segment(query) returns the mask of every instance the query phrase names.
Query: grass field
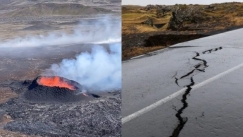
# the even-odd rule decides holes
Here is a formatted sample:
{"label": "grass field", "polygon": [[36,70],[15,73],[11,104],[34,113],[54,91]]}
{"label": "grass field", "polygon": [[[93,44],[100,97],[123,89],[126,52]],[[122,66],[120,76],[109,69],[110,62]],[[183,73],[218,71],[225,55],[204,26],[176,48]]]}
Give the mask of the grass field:
{"label": "grass field", "polygon": [[[170,45],[155,44],[151,47],[147,47],[141,44],[139,45],[136,43],[143,43],[149,36],[139,41],[135,39],[132,40],[128,38],[135,38],[132,36],[141,34],[156,35],[160,33],[167,34],[174,34],[179,33],[180,35],[197,34],[209,34],[212,32],[228,30],[231,30],[231,28],[239,27],[243,26],[243,3],[235,2],[227,3],[205,5],[173,5],[171,6],[159,5],[137,6],[126,5],[122,6],[122,32],[125,37],[123,40],[123,48],[123,59],[129,58],[152,51],[158,49],[163,48]],[[172,19],[177,18],[180,22],[180,26],[176,29],[172,29],[171,25],[178,23]],[[128,43],[129,40],[129,46],[125,45],[124,47],[124,43]],[[177,14],[172,15],[173,12]],[[161,16],[162,11],[164,11]]]}

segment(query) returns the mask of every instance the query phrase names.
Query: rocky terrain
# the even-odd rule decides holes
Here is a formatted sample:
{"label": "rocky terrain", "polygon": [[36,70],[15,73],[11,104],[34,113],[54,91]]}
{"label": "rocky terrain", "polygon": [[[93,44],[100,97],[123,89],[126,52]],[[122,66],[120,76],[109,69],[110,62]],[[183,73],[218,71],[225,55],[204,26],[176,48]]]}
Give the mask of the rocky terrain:
{"label": "rocky terrain", "polygon": [[122,18],[123,22],[122,26],[123,38],[123,60],[131,58],[131,57],[151,51],[163,48],[176,43],[190,40],[219,33],[230,30],[240,28],[243,26],[243,3],[233,2],[229,3],[225,3],[206,5],[184,5],[180,4],[174,5],[149,5],[144,7],[140,6],[136,6],[124,5],[122,8]]}
{"label": "rocky terrain", "polygon": [[[0,47],[0,136],[8,137],[30,137],[51,136],[55,137],[60,136],[85,136],[89,137],[98,136],[120,136],[121,125],[120,121],[121,101],[120,91],[108,93],[99,98],[91,99],[85,99],[79,102],[64,103],[42,102],[32,102],[22,96],[27,92],[29,84],[26,80],[31,81],[41,74],[44,70],[49,68],[51,64],[58,63],[66,58],[73,58],[82,52],[91,52],[92,44],[75,44],[68,44],[60,46],[34,47],[17,48],[12,45],[8,47]],[[90,22],[103,17],[108,16],[116,20],[120,18],[120,9],[121,1],[119,0],[54,0],[0,0],[0,43],[17,38],[22,38],[28,36],[45,36],[51,34],[73,34],[74,28],[80,25],[80,21],[84,20]],[[81,32],[86,32],[94,26],[88,24],[83,24]],[[108,45],[102,45],[104,48]]]}
{"label": "rocky terrain", "polygon": [[[40,103],[34,102],[29,102],[23,95],[27,93],[33,81],[11,81],[13,82],[2,83],[0,87],[10,87],[12,91],[19,95],[20,97],[11,99],[5,103],[0,105],[0,115],[6,115],[11,117],[12,121],[8,122],[3,128],[10,131],[20,132],[24,133],[28,135],[49,136],[68,137],[66,136],[74,137],[85,136],[89,137],[98,136],[107,136],[113,137],[120,136],[121,124],[120,118],[121,104],[121,97],[120,91],[114,92],[111,94],[98,98],[89,99],[89,102],[85,99],[79,101],[67,102],[65,100],[54,103],[53,101],[48,101]],[[54,90],[51,87],[50,90]],[[39,98],[43,98],[40,95]],[[62,96],[61,94],[57,96]]]}
{"label": "rocky terrain", "polygon": [[[74,55],[84,51],[90,52],[92,45],[82,45],[78,44],[76,45],[68,45],[73,48],[68,48],[66,46],[41,47],[37,48],[1,48],[0,59],[0,108],[0,136],[18,137],[41,136],[64,136],[77,137],[81,135],[89,137],[98,136],[120,136],[121,125],[120,121],[121,117],[121,96],[120,91],[114,91],[103,95],[99,98],[80,98],[80,101],[73,102],[73,99],[69,98],[67,102],[64,95],[70,95],[65,93],[68,90],[59,90],[54,93],[64,93],[53,96],[48,92],[48,97],[57,97],[58,102],[50,98],[41,98],[41,96],[49,91],[45,88],[36,88],[33,90],[28,90],[33,80],[44,70],[50,67],[51,64],[60,62],[64,58],[72,58]],[[32,93],[33,91],[41,94],[35,94],[34,98],[29,98],[28,93]],[[34,53],[31,55],[25,53]],[[33,97],[33,94],[30,94]]]}

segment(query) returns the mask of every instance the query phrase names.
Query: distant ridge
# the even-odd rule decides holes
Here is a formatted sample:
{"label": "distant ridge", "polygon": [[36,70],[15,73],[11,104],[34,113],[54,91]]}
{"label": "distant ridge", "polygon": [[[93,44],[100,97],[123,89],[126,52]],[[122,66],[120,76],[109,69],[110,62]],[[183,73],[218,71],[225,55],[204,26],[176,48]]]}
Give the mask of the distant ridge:
{"label": "distant ridge", "polygon": [[39,4],[32,5],[11,11],[4,14],[1,16],[15,17],[34,16],[46,16],[65,15],[79,15],[92,14],[96,14],[109,13],[112,11],[106,9],[88,6],[85,6],[81,4],[67,3],[62,4],[60,3],[37,3]]}

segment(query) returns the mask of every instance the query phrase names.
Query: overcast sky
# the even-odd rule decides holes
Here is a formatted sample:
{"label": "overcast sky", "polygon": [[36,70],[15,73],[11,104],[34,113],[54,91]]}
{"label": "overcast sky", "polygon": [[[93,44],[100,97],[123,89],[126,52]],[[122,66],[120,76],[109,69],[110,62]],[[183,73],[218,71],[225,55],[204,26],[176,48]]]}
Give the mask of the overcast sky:
{"label": "overcast sky", "polygon": [[[144,6],[150,4],[166,5],[183,4],[209,4],[216,3],[229,2],[233,2],[233,1],[227,0],[199,0],[201,1],[195,0],[122,0],[122,5],[142,5]],[[233,0],[237,2],[243,2],[243,0]]]}

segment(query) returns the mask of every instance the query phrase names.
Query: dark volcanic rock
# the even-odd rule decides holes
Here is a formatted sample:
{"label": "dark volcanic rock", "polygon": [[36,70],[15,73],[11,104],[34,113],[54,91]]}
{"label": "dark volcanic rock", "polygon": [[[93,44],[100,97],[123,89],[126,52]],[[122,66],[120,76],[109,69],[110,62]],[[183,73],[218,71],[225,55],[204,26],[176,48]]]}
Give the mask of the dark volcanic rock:
{"label": "dark volcanic rock", "polygon": [[[76,95],[76,92],[67,88],[54,87],[50,87],[39,85],[37,81],[38,79],[38,78],[34,80],[33,80],[31,84],[28,86],[28,90],[24,92],[25,93],[21,96],[25,99],[34,102],[62,102],[60,103],[69,102],[73,102],[85,100],[89,99],[92,97],[87,97],[82,94]],[[73,81],[69,80],[72,83],[77,85],[77,83]],[[23,84],[25,84],[24,82]],[[77,90],[77,87],[76,88]]]}
{"label": "dark volcanic rock", "polygon": [[[37,86],[37,88],[32,85],[32,81],[26,81],[24,82],[13,82],[8,85],[14,91],[19,94],[20,97],[11,99],[7,102],[3,104],[0,104],[0,107],[3,112],[11,117],[13,121],[5,125],[4,129],[13,131],[20,132],[31,135],[35,135],[55,137],[96,137],[100,136],[111,137],[121,137],[121,94],[119,90],[114,94],[107,93],[107,95],[99,98],[95,98],[89,101],[78,101],[70,102],[54,103],[50,101],[42,102],[32,102],[20,96],[23,95],[29,91],[34,91],[42,87]],[[28,90],[31,84],[33,87]],[[65,92],[65,90],[55,89]]]}
{"label": "dark volcanic rock", "polygon": [[193,25],[197,26],[205,21],[209,21],[210,19],[210,17],[202,11],[202,7],[195,6],[191,5],[192,6],[184,5],[176,5],[172,11],[171,17],[167,28],[169,30],[179,31],[180,30],[187,30],[189,29],[185,26],[188,24],[195,24]]}
{"label": "dark volcanic rock", "polygon": [[166,45],[164,46],[172,45],[177,43],[184,42],[186,41],[195,39],[207,36],[208,35],[198,34],[194,34],[180,35],[176,34],[178,35],[171,34],[173,35],[168,34],[166,35],[162,34],[158,34],[158,35],[149,36],[148,38],[144,40],[145,42],[144,46],[147,47],[155,46],[160,45]]}
{"label": "dark volcanic rock", "polygon": [[186,41],[195,39],[207,36],[210,34],[191,34],[172,32],[167,33],[163,32],[150,32],[150,33],[132,34],[127,34],[122,36],[122,48],[123,50],[128,49],[132,47],[147,47],[156,46],[160,45],[167,46],[181,42],[185,42]]}
{"label": "dark volcanic rock", "polygon": [[153,20],[150,18],[145,21],[141,23],[143,24],[147,24],[145,25],[153,26]]}

